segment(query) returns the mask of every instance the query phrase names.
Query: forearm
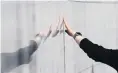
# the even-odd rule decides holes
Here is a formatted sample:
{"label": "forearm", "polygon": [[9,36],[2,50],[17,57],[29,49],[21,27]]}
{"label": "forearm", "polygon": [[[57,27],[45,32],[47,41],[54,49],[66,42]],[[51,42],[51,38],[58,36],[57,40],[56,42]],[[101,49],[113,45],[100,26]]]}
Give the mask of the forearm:
{"label": "forearm", "polygon": [[104,63],[113,67],[118,70],[118,57],[117,59],[118,55],[118,50],[114,50],[105,48],[99,45],[93,43],[86,38],[84,38],[80,43],[79,45],[81,49],[82,48],[84,51],[85,52],[86,52],[89,57],[96,61]]}
{"label": "forearm", "polygon": [[[70,29],[69,24],[68,26],[66,22],[65,25],[65,26],[67,30],[66,29],[66,33],[70,36],[72,36],[83,51],[87,53],[88,56],[96,61],[102,62],[107,64],[117,69],[118,71],[118,58],[117,60],[118,54],[118,49],[117,51],[115,50],[110,50],[103,47],[99,45],[93,43],[89,40],[88,39],[81,36],[81,33],[77,33],[75,34],[71,28]],[[64,18],[63,21],[65,22]]]}
{"label": "forearm", "polygon": [[21,47],[18,51],[11,53],[1,53],[1,71],[2,73],[11,71],[13,69],[23,64],[26,64],[30,62],[30,58],[33,53],[35,52],[38,47],[37,43],[33,40],[31,40],[29,46],[22,48]]}
{"label": "forearm", "polygon": [[39,36],[37,36],[33,39],[35,40],[30,40],[30,42],[28,46],[23,48],[21,48],[17,51],[12,53],[1,53],[1,71],[2,73],[10,71],[15,68],[23,64],[26,64],[30,62],[31,56],[37,49],[40,44],[41,44],[42,38]]}
{"label": "forearm", "polygon": [[73,31],[71,36],[72,36],[77,43],[78,44],[80,44],[81,40],[85,39],[84,38],[83,36],[79,35],[75,37],[74,37],[76,33],[76,32]]}
{"label": "forearm", "polygon": [[30,40],[30,42],[28,46],[20,49],[17,51],[19,62],[20,64],[27,63],[30,61],[30,58],[33,53],[37,50],[39,45],[40,45],[42,40],[40,36],[36,36],[33,40]]}
{"label": "forearm", "polygon": [[79,46],[80,44],[80,42],[85,38],[83,37],[79,35],[80,36],[76,36],[75,41],[76,41]]}
{"label": "forearm", "polygon": [[88,39],[81,36],[76,36],[75,40],[82,50],[87,53],[88,56],[96,61],[101,61],[99,62],[107,63],[108,61],[109,56],[111,52],[111,50],[109,50],[103,47],[93,43],[89,40]]}

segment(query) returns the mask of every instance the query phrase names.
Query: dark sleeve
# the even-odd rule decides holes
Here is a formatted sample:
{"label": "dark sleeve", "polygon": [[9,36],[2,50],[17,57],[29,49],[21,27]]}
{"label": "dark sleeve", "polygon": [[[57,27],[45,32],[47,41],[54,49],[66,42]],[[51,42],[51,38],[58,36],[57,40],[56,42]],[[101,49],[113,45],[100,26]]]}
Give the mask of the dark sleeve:
{"label": "dark sleeve", "polygon": [[81,40],[80,44],[80,48],[82,48],[84,52],[86,52],[88,56],[96,61],[98,61],[109,65],[113,67],[118,71],[118,50],[114,50],[105,48],[99,45],[93,43],[86,38],[82,39],[84,40]]}
{"label": "dark sleeve", "polygon": [[31,55],[37,50],[38,46],[36,42],[32,40],[31,40],[29,45],[27,47],[21,48],[17,51],[12,53],[1,53],[1,73],[5,73],[10,71],[15,68],[23,64],[26,64],[30,62]]}
{"label": "dark sleeve", "polygon": [[29,46],[25,47],[26,48],[21,48],[16,52],[18,56],[19,62],[19,64],[24,64],[29,63],[31,56],[37,49],[38,47],[37,43],[33,40],[31,40]]}

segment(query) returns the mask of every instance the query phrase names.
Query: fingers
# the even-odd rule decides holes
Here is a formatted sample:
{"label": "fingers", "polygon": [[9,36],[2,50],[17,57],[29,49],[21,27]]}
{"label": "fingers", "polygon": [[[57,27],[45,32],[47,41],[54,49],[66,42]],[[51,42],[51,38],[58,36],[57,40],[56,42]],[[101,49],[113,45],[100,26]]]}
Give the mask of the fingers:
{"label": "fingers", "polygon": [[63,20],[65,26],[68,31],[70,31],[71,30],[68,24],[66,23],[64,17]]}
{"label": "fingers", "polygon": [[67,30],[68,28],[68,27],[66,23],[65,22],[64,17],[62,22],[64,23],[64,24],[66,28]]}
{"label": "fingers", "polygon": [[69,26],[65,21],[66,20],[62,20],[64,21],[64,24],[66,28],[68,31],[69,32],[73,31],[72,30]]}
{"label": "fingers", "polygon": [[66,22],[64,18],[63,19],[64,24],[66,28],[65,32],[69,35],[72,36],[75,34],[75,33]]}
{"label": "fingers", "polygon": [[64,20],[64,24],[66,28],[65,32],[70,36],[72,36],[72,32],[68,25],[65,23],[65,22]]}

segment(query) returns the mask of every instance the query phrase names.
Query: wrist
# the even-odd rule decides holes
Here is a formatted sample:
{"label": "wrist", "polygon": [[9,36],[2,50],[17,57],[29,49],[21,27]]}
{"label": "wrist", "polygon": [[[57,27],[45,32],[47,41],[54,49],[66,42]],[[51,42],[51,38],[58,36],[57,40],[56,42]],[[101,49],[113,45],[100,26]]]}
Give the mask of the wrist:
{"label": "wrist", "polygon": [[81,36],[83,35],[79,32],[75,32],[75,34],[73,36],[74,40],[77,36]]}
{"label": "wrist", "polygon": [[42,38],[40,35],[41,34],[37,34],[34,39],[34,40],[37,44],[38,46],[40,42],[41,42]]}
{"label": "wrist", "polygon": [[72,38],[76,33],[77,32],[72,32]]}

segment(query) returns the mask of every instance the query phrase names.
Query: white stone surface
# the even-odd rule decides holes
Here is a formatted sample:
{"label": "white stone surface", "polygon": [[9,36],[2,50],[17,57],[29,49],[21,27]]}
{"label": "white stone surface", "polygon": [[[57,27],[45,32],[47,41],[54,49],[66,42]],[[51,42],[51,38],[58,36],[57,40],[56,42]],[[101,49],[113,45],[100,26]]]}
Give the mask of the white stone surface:
{"label": "white stone surface", "polygon": [[[34,6],[32,2],[2,2],[2,15],[2,52],[13,52],[17,50],[21,47],[23,47],[27,45],[30,39],[32,39],[34,35],[40,31],[48,30],[49,26],[53,23],[53,29],[51,30],[54,30],[57,24],[59,16],[64,16],[68,23],[75,31],[79,31],[83,33],[83,36],[88,38],[95,43],[102,45],[107,48],[111,48],[115,49],[118,48],[118,33],[117,35],[118,29],[117,25],[118,23],[118,5],[116,4],[99,4],[89,3],[69,2],[35,2]],[[63,55],[63,35],[61,34],[54,38],[50,37],[49,38],[45,43],[40,46],[38,50],[34,53],[32,57],[32,61],[28,65],[26,64],[14,69],[10,73],[38,73],[64,73],[63,62],[64,62]],[[92,63],[96,64],[92,59],[88,58],[88,57],[79,47],[73,39],[66,34],[65,37],[66,37],[65,41],[66,57],[66,73],[77,73],[86,68],[92,65]],[[106,65],[101,63],[100,65],[96,66],[95,67],[95,73],[116,73],[116,71],[112,68]],[[91,67],[87,70],[82,72],[83,73],[91,73]]]}

